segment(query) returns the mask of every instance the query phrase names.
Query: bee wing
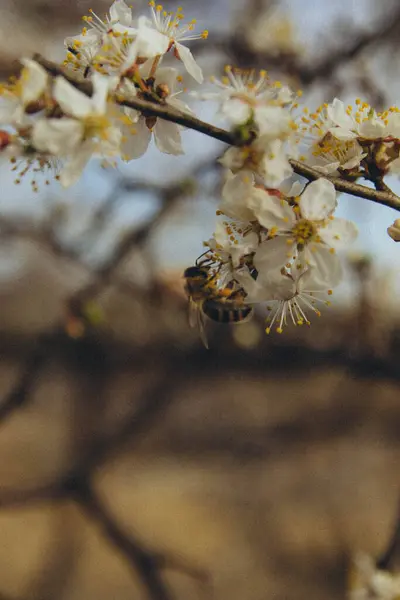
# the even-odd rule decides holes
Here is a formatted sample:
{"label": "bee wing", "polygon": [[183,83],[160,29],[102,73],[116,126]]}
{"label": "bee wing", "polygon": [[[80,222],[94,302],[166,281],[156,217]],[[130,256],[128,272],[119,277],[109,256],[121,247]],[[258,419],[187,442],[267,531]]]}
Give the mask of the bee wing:
{"label": "bee wing", "polygon": [[209,350],[205,329],[205,322],[204,315],[199,304],[195,302],[190,298],[189,301],[189,310],[188,314],[189,322],[190,327],[198,329],[201,340],[204,346]]}

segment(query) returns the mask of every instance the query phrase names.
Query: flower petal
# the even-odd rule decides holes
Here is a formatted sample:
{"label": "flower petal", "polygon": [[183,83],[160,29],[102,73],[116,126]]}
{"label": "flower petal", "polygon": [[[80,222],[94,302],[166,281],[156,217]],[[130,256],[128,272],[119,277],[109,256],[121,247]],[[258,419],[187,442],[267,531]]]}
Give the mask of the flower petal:
{"label": "flower petal", "polygon": [[259,273],[260,280],[267,275],[268,271],[282,269],[293,256],[296,252],[296,248],[294,243],[288,243],[290,239],[286,236],[278,236],[261,244],[256,251],[254,258],[254,265]]}
{"label": "flower petal", "polygon": [[48,80],[48,75],[44,68],[35,61],[28,59],[22,59],[22,63],[24,66],[21,76],[22,85],[21,98],[23,104],[26,105],[39,99],[45,90]]}
{"label": "flower petal", "polygon": [[327,118],[334,124],[340,128],[347,131],[355,129],[355,121],[351,116],[347,114],[347,110],[343,102],[339,99],[335,98],[331,104],[327,106],[326,112]]}
{"label": "flower petal", "polygon": [[53,91],[54,98],[60,106],[62,110],[66,115],[70,115],[79,118],[83,118],[91,114],[92,108],[92,99],[78,90],[63,77],[57,76],[55,81]]}
{"label": "flower petal", "polygon": [[138,27],[136,31],[136,35],[137,49],[140,56],[151,58],[156,56],[165,54],[169,47],[170,41],[168,36],[158,31],[149,25],[149,21],[146,17],[142,16],[138,18]]}
{"label": "flower petal", "polygon": [[259,134],[274,139],[280,136],[280,135],[288,133],[290,126],[290,121],[291,121],[289,112],[280,106],[261,106],[256,108],[255,113],[255,120],[259,129]]}
{"label": "flower petal", "polygon": [[236,175],[230,175],[224,185],[222,191],[222,201],[220,204],[219,208],[223,214],[232,218],[247,221],[254,220],[254,212],[247,206],[247,201],[253,190],[254,178],[253,173],[242,171]]}
{"label": "flower petal", "polygon": [[296,216],[291,206],[283,199],[269,193],[263,189],[253,188],[251,196],[248,199],[247,203],[261,225],[269,230],[273,229],[279,231],[290,231],[296,222]]}
{"label": "flower petal", "polygon": [[74,153],[81,142],[84,131],[82,124],[74,119],[41,119],[35,123],[32,132],[32,142],[34,147],[41,152],[48,152],[56,156],[65,156],[69,154]]}
{"label": "flower petal", "polygon": [[200,85],[203,81],[203,75],[201,69],[196,62],[191,52],[188,48],[177,42],[175,42],[175,48],[178,56],[183,63],[187,71]]}
{"label": "flower petal", "polygon": [[167,85],[170,95],[174,92],[176,85],[177,81],[178,73],[177,69],[170,67],[162,67],[157,69],[155,81],[155,86],[162,84]]}
{"label": "flower petal", "polygon": [[299,261],[310,266],[314,269],[313,274],[314,280],[314,284],[317,285],[317,281],[320,287],[314,289],[323,289],[332,288],[338,285],[342,279],[343,274],[342,271],[341,263],[337,255],[328,248],[320,244],[316,245],[309,244],[305,249],[304,252],[299,255]]}
{"label": "flower petal", "polygon": [[358,235],[358,231],[356,226],[353,222],[340,218],[334,218],[333,220],[329,220],[325,226],[320,228],[318,232],[323,242],[330,247],[337,248],[348,245],[354,242]]}
{"label": "flower petal", "polygon": [[137,159],[145,153],[148,147],[151,137],[151,132],[148,128],[144,117],[140,117],[138,121],[133,125],[135,133],[132,133],[132,128],[130,128],[128,134],[123,142],[122,148],[124,157],[124,160],[128,161],[133,159]]}
{"label": "flower petal", "polygon": [[60,182],[63,187],[69,187],[78,181],[87,163],[96,149],[96,144],[89,140],[80,146],[80,147],[72,157],[68,161],[63,168],[60,174]]}
{"label": "flower petal", "polygon": [[301,212],[301,216],[306,219],[319,221],[324,219],[331,215],[335,209],[337,204],[336,191],[333,183],[326,179],[320,178],[307,186],[300,198],[299,204]]}
{"label": "flower petal", "polygon": [[118,22],[126,26],[130,26],[132,21],[132,12],[130,7],[122,0],[114,0],[114,1],[109,10],[111,21]]}
{"label": "flower petal", "polygon": [[220,113],[229,119],[231,123],[237,125],[241,124],[246,123],[251,116],[252,110],[249,104],[237,98],[229,98],[222,103]]}
{"label": "flower petal", "polygon": [[177,155],[184,154],[182,147],[180,129],[179,131],[179,126],[174,123],[161,119],[157,119],[157,122],[154,128],[155,143],[160,151],[169,154]]}

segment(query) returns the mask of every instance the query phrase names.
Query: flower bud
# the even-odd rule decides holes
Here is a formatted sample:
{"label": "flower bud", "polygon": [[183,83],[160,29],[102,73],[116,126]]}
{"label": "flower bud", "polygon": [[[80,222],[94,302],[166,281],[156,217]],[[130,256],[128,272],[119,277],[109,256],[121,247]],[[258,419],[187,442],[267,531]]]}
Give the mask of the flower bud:
{"label": "flower bud", "polygon": [[388,234],[394,241],[399,242],[400,242],[400,218],[394,221],[393,225],[390,226],[387,230]]}
{"label": "flower bud", "polygon": [[0,130],[0,150],[4,149],[5,148],[10,144],[11,140],[11,135],[7,132],[3,130]]}

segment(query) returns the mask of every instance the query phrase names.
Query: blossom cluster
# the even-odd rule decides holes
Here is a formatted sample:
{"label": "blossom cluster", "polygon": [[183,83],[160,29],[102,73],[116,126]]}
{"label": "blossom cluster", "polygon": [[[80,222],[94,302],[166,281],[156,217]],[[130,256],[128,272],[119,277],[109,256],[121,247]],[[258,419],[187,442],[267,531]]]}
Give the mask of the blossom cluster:
{"label": "blossom cluster", "polygon": [[217,212],[220,217],[214,236],[205,244],[209,249],[208,258],[225,267],[216,266],[221,286],[234,284],[246,292],[246,304],[266,304],[268,311],[266,331],[270,332],[273,328],[280,334],[288,322],[298,325],[310,324],[309,314],[320,316],[322,306],[330,304],[330,297],[342,278],[341,264],[336,251],[351,244],[358,235],[354,223],[333,216],[337,205],[337,194],[333,183],[324,177],[307,184],[294,181],[290,157],[295,157],[299,131],[296,115],[298,95],[279,83],[271,83],[264,71],[256,78],[254,73],[244,73],[227,67],[225,78],[214,81],[219,91],[202,97],[218,101],[222,115],[229,120],[232,130],[249,137],[250,142],[228,149],[220,161],[227,169],[226,181],[222,190],[222,200]]}
{"label": "blossom cluster", "polygon": [[[242,71],[228,66],[221,78],[212,78],[213,89],[193,91],[192,95],[218,103],[218,115],[225,120],[235,141],[220,160],[226,171],[215,234],[206,244],[208,264],[213,264],[213,290],[237,289],[247,305],[266,303],[269,310],[266,329],[281,332],[288,321],[297,325],[310,324],[310,314],[320,315],[320,306],[329,304],[333,289],[341,281],[342,269],[336,251],[347,247],[358,235],[353,223],[336,217],[337,195],[334,183],[337,175],[354,182],[360,177],[381,184],[385,174],[400,172],[400,112],[394,106],[380,114],[358,99],[354,109],[337,99],[312,111],[299,108],[301,94],[278,82],[272,82],[266,72]],[[81,32],[65,39],[66,57],[62,68],[53,69],[42,60],[23,59],[21,75],[0,86],[0,155],[10,159],[17,174],[16,183],[29,171],[33,174],[32,187],[38,189],[37,174],[53,175],[66,187],[76,183],[91,156],[100,156],[106,165],[121,160],[128,162],[145,154],[152,136],[160,152],[176,155],[182,154],[181,126],[172,118],[162,119],[152,107],[164,107],[183,117],[177,121],[189,123],[194,113],[181,98],[183,79],[203,84],[203,74],[187,44],[196,39],[207,39],[208,31],[195,33],[195,19],[186,22],[181,7],[173,14],[151,0],[147,14],[138,15],[122,0],[115,0],[104,20],[90,10]],[[293,173],[293,160],[305,161],[321,177],[312,182],[302,181]],[[398,221],[387,231],[394,240],[400,239]]]}
{"label": "blossom cluster", "polygon": [[[177,155],[182,153],[180,127],[174,123],[158,119],[126,105],[131,100],[137,98],[170,106],[179,111],[190,114],[190,108],[178,97],[181,92],[182,74],[174,67],[160,64],[166,54],[172,55],[198,83],[203,81],[202,72],[186,44],[189,40],[207,37],[207,31],[194,35],[195,19],[184,25],[184,16],[180,8],[173,15],[151,1],[148,15],[134,16],[130,7],[122,0],[115,0],[104,21],[92,11],[84,19],[85,25],[80,33],[64,40],[67,51],[63,73],[53,77],[39,63],[29,59],[21,60],[23,67],[20,77],[0,86],[0,146],[3,156],[8,156],[14,164],[14,170],[18,171],[17,183],[28,170],[34,173],[51,171],[66,188],[78,180],[89,159],[96,154],[108,162],[120,158],[128,162],[144,154],[153,135],[159,151]],[[117,101],[123,96],[125,106],[121,106]],[[37,190],[37,183],[34,177],[33,188]]]}

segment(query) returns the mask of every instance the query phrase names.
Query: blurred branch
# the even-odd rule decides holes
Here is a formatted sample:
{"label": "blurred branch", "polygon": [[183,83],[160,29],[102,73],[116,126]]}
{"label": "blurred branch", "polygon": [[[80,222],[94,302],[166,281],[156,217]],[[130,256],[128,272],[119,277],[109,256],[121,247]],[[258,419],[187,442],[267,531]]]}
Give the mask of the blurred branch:
{"label": "blurred branch", "polygon": [[104,504],[87,483],[85,483],[76,489],[74,497],[89,518],[97,522],[105,535],[126,559],[133,570],[139,574],[141,580],[148,592],[148,595],[151,600],[172,600],[173,597],[163,581],[160,572],[160,566],[159,559],[143,548],[139,541],[135,539],[131,534],[127,535],[123,529],[119,526]]}
{"label": "blurred branch", "polygon": [[[181,113],[175,109],[165,104],[159,104],[138,98],[130,100],[118,99],[119,104],[142,111],[149,115],[159,117],[197,131],[218,140],[234,146],[242,145],[250,140],[241,140],[232,132],[224,130],[187,114]],[[332,181],[337,191],[342,192],[376,202],[400,211],[400,198],[391,192],[375,190],[340,178],[328,177],[296,160],[291,160],[290,162],[295,173],[308,179],[313,180],[324,177]],[[46,69],[52,75],[62,75],[78,89],[89,96],[92,91],[91,82],[80,80],[67,73],[60,67],[37,54],[33,58]]]}
{"label": "blurred branch", "polygon": [[[373,45],[386,43],[393,38],[400,26],[400,9],[398,8],[388,15],[374,28],[365,32],[359,31],[352,31],[347,43],[340,44],[337,49],[333,49],[315,64],[305,65],[295,53],[288,54],[280,52],[274,53],[257,50],[250,45],[243,32],[235,30],[230,34],[215,32],[206,45],[202,40],[192,42],[191,51],[197,54],[207,51],[211,48],[227,55],[235,66],[247,68],[249,67],[266,69],[277,68],[288,76],[296,79],[300,85],[307,86],[323,80],[331,79],[337,70],[359,56]],[[259,2],[255,2],[252,11],[248,15],[247,4],[245,18],[249,28],[261,13],[263,7]]]}
{"label": "blurred branch", "polygon": [[39,336],[37,340],[34,348],[28,357],[19,377],[14,385],[8,393],[3,399],[0,405],[0,423],[2,423],[13,411],[27,403],[30,395],[36,382],[37,377],[48,357],[47,337],[43,336]]}

